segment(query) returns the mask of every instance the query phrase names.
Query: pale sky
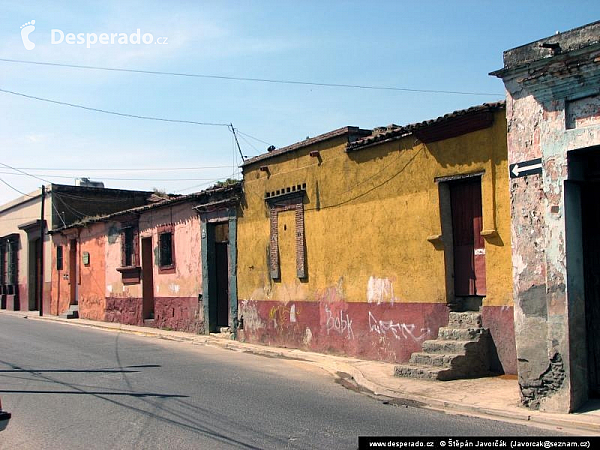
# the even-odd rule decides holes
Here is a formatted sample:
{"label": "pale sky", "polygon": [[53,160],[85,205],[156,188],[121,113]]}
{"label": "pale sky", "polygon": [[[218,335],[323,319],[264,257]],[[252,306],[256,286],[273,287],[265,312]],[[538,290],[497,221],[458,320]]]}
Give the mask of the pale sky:
{"label": "pale sky", "polygon": [[[395,123],[400,125],[431,119],[449,112],[504,98],[503,82],[487,74],[502,67],[502,51],[600,19],[600,2],[594,1],[307,1],[108,1],[98,2],[66,2],[56,1],[0,2],[0,59],[248,78],[391,87],[416,90],[457,91],[481,94],[453,94],[347,88],[144,74],[37,65],[0,61],[0,89],[37,97],[132,115],[223,124],[232,123],[241,133],[242,152],[249,157],[264,152],[269,144],[280,147],[347,125],[369,128]],[[107,187],[188,193],[209,187],[214,181],[239,174],[240,159],[228,127],[162,122],[114,116],[50,103],[0,92],[0,205],[39,187],[44,181],[7,168],[14,167],[48,181],[72,185],[78,176],[103,181]],[[85,44],[52,43],[52,30],[73,34],[108,35],[108,44]],[[118,36],[136,34],[152,34],[152,44],[118,44]],[[28,51],[22,37],[22,25],[26,36],[36,47]],[[157,38],[166,38],[166,44],[156,44]]]}

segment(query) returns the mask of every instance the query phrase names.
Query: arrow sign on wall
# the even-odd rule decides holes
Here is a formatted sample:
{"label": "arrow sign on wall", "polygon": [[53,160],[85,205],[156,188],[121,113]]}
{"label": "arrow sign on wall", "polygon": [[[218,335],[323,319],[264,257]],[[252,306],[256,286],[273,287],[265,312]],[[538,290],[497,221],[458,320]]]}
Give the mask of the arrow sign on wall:
{"label": "arrow sign on wall", "polygon": [[536,174],[542,174],[542,167],[541,158],[537,158],[527,161],[525,161],[509,165],[510,178],[516,178]]}

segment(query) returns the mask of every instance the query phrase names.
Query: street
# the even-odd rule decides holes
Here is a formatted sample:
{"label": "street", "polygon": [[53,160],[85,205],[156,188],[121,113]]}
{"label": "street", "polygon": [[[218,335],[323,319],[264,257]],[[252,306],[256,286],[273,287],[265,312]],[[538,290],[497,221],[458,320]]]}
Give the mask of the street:
{"label": "street", "polygon": [[346,389],[335,382],[329,374],[304,362],[271,358],[210,347],[97,330],[64,324],[0,315],[0,395],[4,409],[13,414],[7,429],[0,433],[0,449],[113,449],[190,448],[209,449],[232,448],[305,448],[356,449],[358,435],[421,435],[440,436],[481,435],[546,435],[549,431],[497,421],[441,413],[419,408],[388,405],[369,396]]}

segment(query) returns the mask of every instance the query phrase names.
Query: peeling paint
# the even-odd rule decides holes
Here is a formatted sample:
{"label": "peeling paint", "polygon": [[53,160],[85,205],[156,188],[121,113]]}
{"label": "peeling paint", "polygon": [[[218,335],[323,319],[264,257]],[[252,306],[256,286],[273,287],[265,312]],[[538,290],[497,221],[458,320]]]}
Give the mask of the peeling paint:
{"label": "peeling paint", "polygon": [[368,281],[367,290],[367,299],[368,303],[375,303],[379,304],[387,302],[393,304],[397,300],[394,294],[393,282],[387,278],[379,278],[371,276]]}
{"label": "peeling paint", "polygon": [[311,344],[312,338],[313,336],[311,331],[310,328],[307,327],[305,331],[305,336],[304,334],[303,342],[305,346],[309,346]]}
{"label": "peeling paint", "polygon": [[256,301],[251,301],[245,300],[241,302],[241,315],[243,318],[244,330],[255,331],[266,327],[265,323],[260,317],[257,308]]}

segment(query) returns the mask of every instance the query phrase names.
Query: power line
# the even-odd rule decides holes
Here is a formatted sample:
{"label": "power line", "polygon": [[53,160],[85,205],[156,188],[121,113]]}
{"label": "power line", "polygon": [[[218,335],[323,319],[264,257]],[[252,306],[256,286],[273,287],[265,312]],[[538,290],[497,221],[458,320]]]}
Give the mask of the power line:
{"label": "power line", "polygon": [[254,149],[257,154],[260,154],[260,151],[247,139],[239,133],[239,131],[238,130],[238,134],[240,134],[240,138],[245,142],[251,147]]}
{"label": "power line", "polygon": [[30,174],[24,171],[13,167],[4,163],[0,162],[0,165],[4,166],[15,171],[17,171],[23,174],[37,179],[46,183],[52,184],[52,182],[39,177],[35,175]]}
{"label": "power line", "polygon": [[[120,181],[158,181],[156,182],[165,181],[196,181],[211,180],[214,178],[132,178],[110,177],[102,177],[103,180]],[[38,174],[52,178],[70,179],[74,179],[79,177],[73,176],[60,175]],[[0,171],[0,174],[5,174],[23,176],[34,176],[27,173],[19,173]]]}
{"label": "power line", "polygon": [[34,197],[30,195],[25,193],[14,187],[2,179],[0,177],[0,182],[4,183],[7,186],[13,190],[25,196],[32,198],[34,198]]}
{"label": "power line", "polygon": [[226,76],[203,74],[155,71],[136,69],[130,69],[110,67],[79,65],[73,64],[20,60],[4,58],[0,58],[0,61],[14,63],[83,69],[133,73],[172,76],[239,81],[244,81],[268,83],[301,85],[327,87],[360,89],[369,90],[378,90],[412,92],[421,93],[450,94],[463,95],[490,95],[502,97],[505,94],[495,93],[473,92],[407,88],[386,86],[360,85],[336,83],[327,83],[292,80]]}
{"label": "power line", "polygon": [[23,97],[30,99],[76,108],[112,115],[131,118],[150,120],[174,123],[181,123],[206,126],[220,126],[229,128],[230,124],[220,123],[202,122],[186,120],[171,119],[148,116],[144,116],[124,113],[100,109],[81,105],[58,101],[40,97],[38,97],[4,89],[0,89],[0,92]]}
{"label": "power line", "polygon": [[[84,168],[56,168],[34,167],[23,167],[17,168],[23,170],[33,170],[56,171],[129,171],[134,172],[157,171],[173,171],[198,170],[228,168],[231,167],[228,165],[226,166],[210,166],[188,167],[154,168]],[[237,129],[235,130],[239,133],[242,133]]]}
{"label": "power line", "polygon": [[248,134],[243,132],[238,129],[237,128],[237,132],[240,134],[255,140],[256,141],[260,142],[269,146],[273,144],[271,144]]}

